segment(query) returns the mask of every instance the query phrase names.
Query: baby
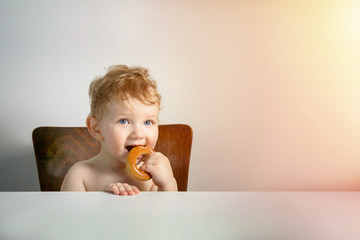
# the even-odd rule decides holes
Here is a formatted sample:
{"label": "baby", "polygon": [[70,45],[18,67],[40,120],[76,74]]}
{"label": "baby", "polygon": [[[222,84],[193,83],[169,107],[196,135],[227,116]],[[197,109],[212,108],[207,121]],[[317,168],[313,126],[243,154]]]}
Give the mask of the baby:
{"label": "baby", "polygon": [[159,152],[150,153],[144,160],[140,170],[150,173],[152,179],[145,181],[139,181],[132,177],[127,170],[126,165],[127,156],[131,147],[138,146],[155,147],[158,137],[158,118],[161,98],[157,90],[156,82],[151,79],[147,70],[140,67],[128,67],[124,65],[117,65],[109,68],[105,75],[94,80],[90,85],[89,94],[91,102],[91,111],[86,120],[87,127],[91,135],[101,143],[101,149],[99,154],[90,159],[74,164],[67,173],[62,184],[61,191],[107,191],[119,195],[133,195],[143,191],[177,191],[177,183],[173,175],[169,159]]}

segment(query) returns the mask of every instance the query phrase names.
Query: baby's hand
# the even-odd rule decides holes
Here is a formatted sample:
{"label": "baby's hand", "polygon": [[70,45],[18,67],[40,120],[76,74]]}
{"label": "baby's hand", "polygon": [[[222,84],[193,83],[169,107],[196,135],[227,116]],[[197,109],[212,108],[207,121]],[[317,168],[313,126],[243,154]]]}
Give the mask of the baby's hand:
{"label": "baby's hand", "polygon": [[147,158],[144,160],[144,164],[140,167],[140,169],[147,172],[151,174],[152,178],[153,181],[156,186],[158,186],[158,190],[167,191],[177,191],[177,184],[173,174],[169,159],[166,156],[159,152],[155,152],[150,154],[149,154]]}
{"label": "baby's hand", "polygon": [[115,194],[116,195],[123,195],[121,196],[133,195],[137,194],[140,192],[138,188],[136,186],[132,186],[126,183],[112,183],[105,186],[104,191],[111,192]]}

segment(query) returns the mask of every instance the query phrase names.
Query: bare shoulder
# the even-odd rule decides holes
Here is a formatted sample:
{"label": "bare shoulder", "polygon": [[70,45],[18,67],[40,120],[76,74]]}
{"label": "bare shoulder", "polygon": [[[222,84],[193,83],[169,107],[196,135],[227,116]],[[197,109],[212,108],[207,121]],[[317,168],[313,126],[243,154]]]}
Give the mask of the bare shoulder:
{"label": "bare shoulder", "polygon": [[89,174],[90,174],[92,167],[92,159],[87,160],[78,162],[71,167],[67,173],[64,179],[61,187],[61,191],[86,191],[85,184],[84,186],[84,181]]}
{"label": "bare shoulder", "polygon": [[78,174],[83,172],[90,171],[92,167],[92,159],[90,159],[88,160],[80,161],[74,164],[69,170],[69,172],[74,172]]}

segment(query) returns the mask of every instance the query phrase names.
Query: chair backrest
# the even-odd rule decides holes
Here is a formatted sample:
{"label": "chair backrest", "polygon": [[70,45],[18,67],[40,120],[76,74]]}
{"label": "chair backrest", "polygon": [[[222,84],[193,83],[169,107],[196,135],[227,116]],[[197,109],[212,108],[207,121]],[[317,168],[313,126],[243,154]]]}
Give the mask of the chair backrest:
{"label": "chair backrest", "polygon": [[[38,127],[33,131],[32,136],[41,191],[59,191],[63,180],[70,167],[76,162],[88,159],[96,155],[100,150],[100,143],[90,135],[86,127]],[[159,125],[159,138],[155,150],[160,152],[169,158],[173,170],[174,176],[177,181],[179,191],[187,191],[188,175],[190,158],[192,143],[192,130],[190,126],[181,124],[172,124],[170,125]]]}

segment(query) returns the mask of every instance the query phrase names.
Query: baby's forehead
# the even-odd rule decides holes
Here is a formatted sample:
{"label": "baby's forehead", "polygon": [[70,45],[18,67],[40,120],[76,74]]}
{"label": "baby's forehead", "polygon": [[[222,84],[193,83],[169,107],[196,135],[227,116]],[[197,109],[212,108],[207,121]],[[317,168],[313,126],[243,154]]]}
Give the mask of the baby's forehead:
{"label": "baby's forehead", "polygon": [[128,96],[126,97],[114,97],[110,99],[109,99],[108,103],[116,105],[123,107],[129,108],[133,108],[134,106],[151,107],[158,106],[159,108],[159,104],[155,103],[151,103],[142,98]]}
{"label": "baby's forehead", "polygon": [[107,112],[115,114],[128,114],[141,113],[151,115],[157,115],[159,114],[160,106],[157,104],[152,104],[141,101],[135,98],[129,98],[121,100],[117,99],[113,99],[109,101],[106,105],[106,108]]}

